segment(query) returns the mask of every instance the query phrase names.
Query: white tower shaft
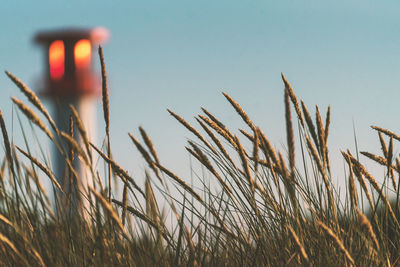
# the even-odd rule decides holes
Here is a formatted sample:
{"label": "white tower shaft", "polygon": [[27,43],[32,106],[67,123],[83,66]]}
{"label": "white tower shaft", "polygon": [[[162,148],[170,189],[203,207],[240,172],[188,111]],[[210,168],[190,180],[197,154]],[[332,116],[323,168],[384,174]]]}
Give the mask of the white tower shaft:
{"label": "white tower shaft", "polygon": [[[85,162],[83,158],[81,158],[75,152],[71,161],[74,172],[73,173],[67,163],[66,157],[70,157],[69,152],[70,150],[68,145],[64,140],[61,143],[68,155],[63,154],[55,147],[55,174],[58,182],[62,187],[64,192],[63,194],[59,191],[55,194],[56,206],[66,211],[68,215],[80,214],[84,214],[85,218],[90,212],[90,204],[88,190],[88,186],[93,186],[93,177],[91,169]],[[73,105],[78,112],[80,118],[85,128],[89,141],[95,144],[96,138],[96,112],[95,99],[91,97],[75,97],[77,98],[64,99],[55,103],[55,111],[54,116],[58,129],[69,134],[70,130],[69,118],[71,113],[70,105]],[[78,131],[77,127],[74,127],[74,137],[84,152],[87,153],[86,147]]]}

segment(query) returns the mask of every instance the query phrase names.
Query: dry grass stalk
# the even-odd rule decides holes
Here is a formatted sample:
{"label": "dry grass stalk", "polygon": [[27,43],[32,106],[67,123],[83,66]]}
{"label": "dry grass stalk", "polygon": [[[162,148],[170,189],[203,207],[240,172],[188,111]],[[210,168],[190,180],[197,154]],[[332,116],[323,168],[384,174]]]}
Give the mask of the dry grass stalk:
{"label": "dry grass stalk", "polygon": [[[396,189],[397,188],[395,179],[393,171],[393,169],[397,169],[395,168],[397,167],[392,164],[391,163],[391,159],[389,160],[387,159],[368,152],[359,152],[363,155],[388,168],[388,175],[390,176],[394,189]],[[388,157],[389,155],[393,155],[392,150],[393,152],[393,149],[389,149],[390,153],[388,151]],[[391,158],[393,156],[390,156],[390,157]]]}
{"label": "dry grass stalk", "polygon": [[0,241],[5,244],[12,249],[13,252],[22,260],[25,265],[26,266],[30,266],[30,265],[25,258],[17,249],[15,246],[7,237],[0,233]]}
{"label": "dry grass stalk", "polygon": [[9,166],[13,174],[15,173],[14,171],[13,158],[12,160],[11,146],[9,140],[8,135],[5,124],[4,120],[1,109],[0,112],[0,125],[3,137],[3,140],[6,151],[6,155]]}
{"label": "dry grass stalk", "polygon": [[[298,216],[298,201],[296,197],[295,185],[295,181],[294,180],[295,176],[290,173],[289,173],[282,155],[280,152],[278,152],[280,161],[281,170],[280,172],[283,178],[283,181],[287,191],[294,210],[296,216]],[[296,217],[296,220],[298,220],[298,217]]]}
{"label": "dry grass stalk", "polygon": [[144,129],[140,126],[139,125],[139,130],[142,137],[145,142],[145,143],[153,157],[155,161],[155,162],[159,163],[158,155],[157,154],[153,144],[151,140],[146,133]]}
{"label": "dry grass stalk", "polygon": [[390,165],[392,161],[393,157],[393,137],[390,137],[388,152],[387,159],[388,164],[388,168],[390,168]]}
{"label": "dry grass stalk", "polygon": [[137,139],[130,133],[128,133],[129,136],[143,157],[145,159],[149,166],[154,172],[160,181],[161,181],[161,178],[157,168],[156,168],[155,164],[150,157],[150,156]]}
{"label": "dry grass stalk", "polygon": [[147,173],[146,174],[145,186],[146,202],[146,213],[149,218],[154,222],[159,225],[160,221],[159,211],[158,208],[157,201],[156,201],[152,186],[151,185],[150,179]]}
{"label": "dry grass stalk", "polygon": [[182,224],[181,226],[184,230],[185,228],[185,235],[187,242],[189,250],[189,266],[198,267],[199,265],[196,259],[195,258],[195,248],[192,235],[188,226]]}
{"label": "dry grass stalk", "polygon": [[349,151],[347,153],[342,151],[341,152],[342,154],[348,163],[349,167],[352,168],[352,169],[360,184],[366,195],[370,205],[371,209],[373,210],[375,206],[370,194],[368,188],[362,175],[359,169],[352,165],[352,158],[354,158]]}
{"label": "dry grass stalk", "polygon": [[7,159],[3,159],[1,162],[0,169],[0,182],[3,182],[4,180],[5,170],[5,166],[7,162]]}
{"label": "dry grass stalk", "polygon": [[315,163],[317,164],[317,167],[322,176],[323,180],[328,196],[328,201],[329,207],[335,220],[337,221],[337,215],[336,208],[331,187],[330,181],[323,165],[323,164],[318,156],[317,150],[316,150],[309,137],[305,136],[308,149],[310,150]]}
{"label": "dry grass stalk", "polygon": [[259,133],[260,141],[261,139],[262,147],[269,153],[267,153],[272,160],[274,164],[278,166],[280,169],[280,162],[273,147],[266,136],[259,127],[257,130]]}
{"label": "dry grass stalk", "polygon": [[370,183],[380,195],[381,197],[388,209],[389,213],[396,224],[398,228],[399,227],[400,229],[400,225],[388,200],[388,199],[382,189],[378,184],[371,174],[367,171],[363,165],[354,158],[351,158],[352,162],[360,171],[367,179]]}
{"label": "dry grass stalk", "polygon": [[289,99],[289,94],[290,96],[289,89],[290,85],[287,82],[283,75],[282,76],[283,80],[285,81],[285,85],[286,85],[284,97],[285,101],[285,116],[286,126],[287,140],[289,155],[289,164],[292,177],[293,176],[295,175],[295,149],[294,138],[293,127],[292,123]]}
{"label": "dry grass stalk", "polygon": [[232,139],[234,139],[234,135],[230,132],[228,128],[214,116],[204,108],[202,106],[202,111],[209,117],[212,122],[213,122],[223,131]]}
{"label": "dry grass stalk", "polygon": [[48,128],[43,122],[36,114],[35,112],[19,100],[17,98],[11,97],[12,100],[25,115],[28,119],[38,126],[51,140],[54,140],[53,136],[49,129]]}
{"label": "dry grass stalk", "polygon": [[400,172],[400,162],[399,158],[396,157],[395,162],[396,160],[396,164],[395,167],[396,165],[395,169],[399,174]]}
{"label": "dry grass stalk", "polygon": [[36,186],[40,192],[44,196],[47,203],[51,203],[50,202],[45,189],[38,176],[34,170],[25,166],[25,170],[27,171],[29,177],[35,181]]}
{"label": "dry grass stalk", "polygon": [[79,156],[82,157],[82,158],[87,165],[90,166],[89,160],[87,156],[75,139],[68,134],[64,132],[61,131],[60,134],[68,144],[74,151],[78,152]]}
{"label": "dry grass stalk", "polygon": [[381,132],[390,137],[392,137],[397,140],[400,141],[400,136],[389,130],[376,126],[371,126],[371,128],[379,132]]}
{"label": "dry grass stalk", "polygon": [[400,169],[400,162],[399,158],[397,158],[395,159],[396,163],[394,170],[395,169],[398,173]]}
{"label": "dry grass stalk", "polygon": [[239,140],[237,137],[238,136],[235,136],[235,140],[237,145],[239,149],[238,150],[239,154],[242,164],[243,169],[245,173],[247,179],[250,185],[251,190],[254,195],[255,189],[255,182],[252,177],[248,163],[244,149]]}
{"label": "dry grass stalk", "polygon": [[107,76],[104,59],[103,50],[101,46],[99,46],[98,51],[101,66],[102,82],[102,93],[103,111],[106,129],[106,133],[109,133],[110,120],[109,103],[108,89]]}
{"label": "dry grass stalk", "polygon": [[281,197],[282,195],[278,179],[277,174],[278,173],[280,172],[280,166],[272,162],[270,156],[266,154],[268,152],[265,148],[264,143],[262,146],[262,149],[265,155],[266,159],[267,166],[269,166],[271,174],[272,175],[274,184],[278,191],[279,196]]}
{"label": "dry grass stalk", "polygon": [[354,175],[351,161],[348,158],[347,161],[349,165],[349,188],[351,207],[353,208],[358,206],[357,188],[356,187],[354,179]]}
{"label": "dry grass stalk", "polygon": [[280,165],[280,172],[284,179],[285,180],[290,182],[291,184],[292,180],[292,177],[286,166],[285,162],[283,158],[283,156],[280,151],[278,153]]}
{"label": "dry grass stalk", "polygon": [[164,167],[161,165],[156,163],[156,165],[159,169],[170,177],[183,187],[186,191],[193,195],[200,203],[204,204],[204,202],[200,195],[195,192],[187,183],[169,170]]}
{"label": "dry grass stalk", "polygon": [[200,163],[201,163],[215,176],[219,182],[227,192],[231,195],[232,193],[231,189],[229,187],[221,177],[212,165],[208,158],[207,157],[193,142],[189,141],[189,143],[193,149],[192,151],[190,148],[186,147],[186,150],[191,154],[198,159]]}
{"label": "dry grass stalk", "polygon": [[376,236],[372,226],[368,218],[357,208],[356,207],[356,211],[358,215],[360,222],[361,226],[365,229],[370,238],[373,242],[377,250],[379,250],[379,243]]}
{"label": "dry grass stalk", "polygon": [[101,204],[104,209],[108,214],[117,224],[121,231],[126,235],[126,232],[124,227],[118,215],[115,211],[110,202],[107,201],[100,193],[96,192],[96,191],[93,187],[89,186],[89,190],[95,195],[96,199],[100,201]]}
{"label": "dry grass stalk", "polygon": [[12,224],[11,221],[9,221],[6,217],[1,214],[0,215],[0,220],[12,227],[14,228],[13,222]]}
{"label": "dry grass stalk", "polygon": [[285,76],[281,73],[281,76],[285,85],[285,91],[287,90],[290,97],[290,99],[293,104],[298,117],[302,126],[304,127],[304,119],[300,109],[299,103],[295,94],[294,93],[292,88],[290,84],[287,80]]}
{"label": "dry grass stalk", "polygon": [[[7,218],[0,214],[0,220],[5,223],[12,227],[17,233],[19,233],[27,245],[30,252],[31,253],[36,257],[40,266],[46,266],[42,258],[35,248],[29,245],[27,238],[23,235],[21,230],[15,225],[10,222]],[[18,252],[17,251],[13,249],[16,249],[14,245],[4,236],[0,238],[1,242],[2,241],[11,247],[14,251],[14,252]],[[29,225],[29,229],[32,234],[33,232],[33,228],[26,213],[23,214],[26,215],[22,217],[27,221],[23,222],[28,225]],[[22,255],[23,254],[20,255],[16,253],[17,255],[21,257]]]}
{"label": "dry grass stalk", "polygon": [[[72,114],[70,114],[69,119],[69,135],[73,137],[74,135],[74,122]],[[69,151],[69,158],[71,162],[73,162],[74,156],[74,150],[72,146],[69,146],[70,150]]]}
{"label": "dry grass stalk", "polygon": [[31,253],[33,253],[33,254],[36,258],[37,259],[40,266],[46,267],[46,265],[43,260],[41,256],[40,255],[37,250],[32,247],[30,247]]}
{"label": "dry grass stalk", "polygon": [[114,172],[120,177],[121,177],[124,182],[125,183],[129,181],[134,187],[136,190],[140,192],[142,196],[145,196],[144,192],[142,190],[136,183],[128,173],[127,171],[126,171],[121,167],[113,160],[106,156],[101,150],[97,148],[94,144],[90,143],[91,145],[96,151],[106,162],[110,164]]}
{"label": "dry grass stalk", "polygon": [[197,137],[214,153],[217,154],[217,153],[214,148],[210,145],[200,133],[187,122],[181,117],[175,113],[168,109],[166,110],[179,122],[184,126]]}
{"label": "dry grass stalk", "polygon": [[236,167],[232,159],[227,152],[220,141],[205,124],[200,119],[196,118],[197,121],[206,132],[207,134],[213,141],[217,146],[222,153],[225,158],[236,168]]}
{"label": "dry grass stalk", "polygon": [[360,153],[365,156],[380,164],[384,166],[387,166],[387,160],[384,158],[380,156],[367,152],[361,151]]}
{"label": "dry grass stalk", "polygon": [[392,166],[388,167],[388,171],[387,175],[390,177],[394,191],[397,192],[398,186],[396,182],[395,171],[397,167],[393,168],[391,167],[394,165],[390,165]]}
{"label": "dry grass stalk", "polygon": [[254,142],[255,140],[255,136],[254,136],[248,132],[242,129],[239,129],[239,130],[249,141]]}
{"label": "dry grass stalk", "polygon": [[280,172],[280,168],[279,170],[278,167],[269,161],[267,160],[259,160],[258,163],[270,169],[272,168],[276,171]]}
{"label": "dry grass stalk", "polygon": [[287,227],[292,238],[295,243],[300,254],[303,260],[308,264],[309,264],[309,259],[307,254],[305,250],[293,228],[289,225]]}
{"label": "dry grass stalk", "polygon": [[330,160],[328,148],[329,147],[325,146],[325,154],[326,166],[329,173],[330,173]]}
{"label": "dry grass stalk", "polygon": [[387,175],[391,178],[393,186],[395,190],[397,189],[396,180],[395,182],[394,172],[392,167],[393,153],[393,137],[390,137],[388,153],[387,158]]}
{"label": "dry grass stalk", "polygon": [[23,182],[22,178],[21,169],[21,164],[22,162],[20,161],[14,144],[12,142],[11,147],[11,148],[14,164],[15,164],[14,169],[16,169],[17,172],[15,177],[17,181],[21,184]]}
{"label": "dry grass stalk", "polygon": [[253,155],[254,167],[255,173],[257,173],[259,158],[259,149],[260,143],[257,130],[256,132],[255,130],[254,134],[253,149]]}
{"label": "dry grass stalk", "polygon": [[[108,89],[107,76],[103,52],[103,50],[101,46],[99,46],[98,51],[101,66],[102,82],[102,95],[103,111],[105,123],[105,127],[107,139],[107,154],[108,158],[111,158],[110,136],[110,122],[109,101]],[[110,203],[111,201],[112,188],[111,175],[111,167],[109,164],[108,169],[108,178],[109,192],[108,199]]]}
{"label": "dry grass stalk", "polygon": [[[127,211],[131,213],[133,215],[142,220],[159,231],[163,235],[166,240],[170,239],[169,238],[161,228],[154,222],[148,217],[132,207],[128,206],[127,207]],[[121,207],[123,207],[123,203],[115,199],[112,199],[112,202]]]}
{"label": "dry grass stalk", "polygon": [[[66,192],[68,195],[67,200],[72,199],[72,191],[74,186],[75,188],[77,184],[74,180],[73,172],[74,174],[74,172],[72,164],[71,163],[71,168],[68,169],[69,172],[71,172],[67,174],[64,179],[69,179],[69,184],[71,185],[73,185],[68,188],[69,189],[68,192]],[[69,127],[68,131],[70,136],[74,136],[74,120],[72,116],[72,114],[70,114],[69,117]],[[75,157],[74,148],[72,144],[69,144],[68,146],[69,150],[68,152],[69,162],[73,162]],[[81,158],[83,157],[81,156],[77,156]],[[79,176],[75,176],[76,178]],[[64,184],[65,186],[65,182],[64,180]],[[66,138],[64,137],[63,137],[64,139]]]}
{"label": "dry grass stalk", "polygon": [[124,183],[123,192],[123,197],[122,201],[123,205],[122,216],[122,224],[125,225],[126,217],[126,212],[128,204],[128,183]]}
{"label": "dry grass stalk", "polygon": [[79,132],[83,140],[83,142],[87,151],[87,155],[88,155],[91,162],[92,162],[92,159],[90,145],[90,141],[88,137],[87,133],[82,121],[79,116],[78,112],[77,111],[73,105],[70,105],[70,108],[72,112],[72,116],[73,116]]}
{"label": "dry grass stalk", "polygon": [[316,117],[317,127],[318,137],[319,143],[318,141],[319,146],[319,150],[325,166],[326,166],[326,160],[325,158],[326,154],[325,150],[326,146],[325,141],[325,132],[321,116],[318,106],[316,106]]}
{"label": "dry grass stalk", "polygon": [[40,169],[49,177],[54,185],[55,185],[62,193],[63,191],[61,187],[54,176],[50,169],[45,166],[38,160],[23,150],[17,146],[16,147],[17,149]]}
{"label": "dry grass stalk", "polygon": [[222,228],[225,233],[233,237],[235,237],[235,236],[226,226],[224,222],[220,217],[216,210],[213,208],[208,207],[204,201],[199,194],[196,193],[187,183],[172,172],[164,167],[160,164],[156,163],[156,166],[163,172],[168,176],[174,180],[180,185],[188,192],[198,200],[204,207],[208,208],[221,225]]}
{"label": "dry grass stalk", "polygon": [[327,146],[328,137],[329,133],[330,121],[330,117],[331,111],[330,106],[328,106],[327,113],[326,112],[325,128],[325,143]]}
{"label": "dry grass stalk", "polygon": [[255,126],[247,114],[237,102],[231,97],[226,93],[224,92],[222,93],[225,97],[230,103],[241,117],[246,124],[254,131],[256,131],[256,127]]}
{"label": "dry grass stalk", "polygon": [[381,147],[384,157],[387,158],[388,156],[388,150],[386,144],[386,143],[383,137],[382,132],[378,131],[378,134],[381,145]]}
{"label": "dry grass stalk", "polygon": [[307,146],[311,152],[313,158],[315,163],[316,163],[319,171],[322,175],[325,185],[328,191],[330,191],[330,187],[328,178],[326,172],[320,159],[318,155],[318,153],[308,136],[305,136],[306,140]]}
{"label": "dry grass stalk", "polygon": [[214,122],[205,116],[199,115],[199,116],[206,124],[212,128],[220,135],[224,138],[236,149],[237,149],[236,144],[234,141],[233,135],[229,132],[229,134],[221,128]]}
{"label": "dry grass stalk", "polygon": [[306,123],[308,127],[308,129],[314,142],[317,146],[318,148],[318,140],[314,124],[313,123],[309,112],[306,106],[302,100],[301,102],[302,108]]}
{"label": "dry grass stalk", "polygon": [[[200,195],[195,192],[187,183],[169,170],[164,167],[161,165],[156,163],[157,167],[163,172],[178,183],[179,184],[188,192],[193,196],[203,205],[207,208],[209,209]],[[235,237],[235,236],[226,226],[224,222],[220,217],[218,213],[212,208],[210,211],[220,224],[224,232],[225,233],[233,237]]]}
{"label": "dry grass stalk", "polygon": [[57,134],[58,130],[55,123],[51,117],[50,115],[34,92],[28,88],[25,84],[12,74],[7,71],[5,71],[5,72],[10,79],[14,82],[21,91],[25,94],[29,101],[39,109],[49,122],[51,126]]}
{"label": "dry grass stalk", "polygon": [[353,265],[355,265],[354,259],[353,259],[348,251],[344,246],[342,242],[336,234],[327,226],[322,222],[321,221],[317,221],[317,225],[324,230],[325,233],[328,234],[342,253],[345,255],[349,262]]}

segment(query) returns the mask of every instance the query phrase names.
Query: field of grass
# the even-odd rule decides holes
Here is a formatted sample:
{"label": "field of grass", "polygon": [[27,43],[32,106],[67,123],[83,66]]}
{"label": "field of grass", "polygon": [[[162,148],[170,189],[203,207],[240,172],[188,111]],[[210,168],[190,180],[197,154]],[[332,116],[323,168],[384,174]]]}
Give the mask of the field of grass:
{"label": "field of grass", "polygon": [[[12,98],[19,115],[24,116],[40,131],[44,133],[66,158],[66,179],[76,186],[80,178],[72,163],[77,159],[90,168],[94,183],[85,193],[81,190],[77,200],[87,199],[91,205],[77,212],[66,212],[69,205],[73,205],[71,190],[61,190],[45,155],[35,155],[25,135],[25,144],[12,144],[0,111],[0,123],[5,151],[0,170],[0,266],[354,266],[400,266],[400,225],[399,188],[400,160],[393,152],[393,143],[400,140],[400,136],[386,129],[375,127],[382,149],[382,155],[359,152],[385,169],[385,177],[373,177],[368,170],[359,160],[359,155],[348,150],[341,152],[346,164],[346,187],[339,191],[332,182],[329,153],[327,144],[330,124],[330,108],[323,115],[317,107],[313,115],[296,95],[283,75],[286,134],[286,150],[278,151],[261,129],[252,121],[238,103],[227,94],[223,94],[248,127],[237,136],[206,109],[196,119],[199,127],[192,126],[180,116],[169,110],[170,114],[193,135],[193,140],[188,142],[186,149],[198,162],[211,181],[198,177],[202,188],[191,186],[186,177],[179,177],[162,163],[148,134],[139,126],[140,138],[129,133],[130,139],[149,167],[144,180],[133,177],[113,159],[109,139],[109,110],[105,66],[100,48],[103,79],[103,103],[106,137],[103,148],[97,147],[89,141],[84,127],[77,113],[71,108],[71,132],[61,132],[36,95],[15,76],[7,72],[8,76],[23,93],[34,110],[22,101]],[[42,179],[50,179],[53,192],[60,192],[55,211],[51,199],[52,192],[46,192],[41,183]],[[121,196],[114,190],[113,181],[124,185]],[[81,138],[82,146],[73,137],[73,130]]]}

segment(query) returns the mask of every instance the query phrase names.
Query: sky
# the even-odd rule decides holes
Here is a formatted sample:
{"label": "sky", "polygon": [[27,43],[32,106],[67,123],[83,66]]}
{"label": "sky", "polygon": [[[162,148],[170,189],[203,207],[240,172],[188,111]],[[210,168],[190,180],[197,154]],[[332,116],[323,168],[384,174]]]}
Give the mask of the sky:
{"label": "sky", "polygon": [[[282,72],[291,83],[297,96],[304,101],[313,112],[317,103],[324,113],[329,104],[332,109],[332,123],[328,145],[333,156],[336,177],[343,182],[343,163],[338,149],[350,148],[354,152],[353,120],[360,149],[379,154],[379,139],[369,125],[377,125],[399,133],[400,65],[400,24],[398,18],[400,3],[396,1],[325,1],[315,0],[261,1],[211,0],[195,1],[159,0],[137,1],[0,1],[1,36],[0,41],[0,69],[10,71],[35,90],[35,82],[43,72],[44,51],[33,44],[32,37],[40,30],[74,27],[106,27],[112,36],[104,49],[110,89],[111,143],[115,159],[135,176],[141,178],[146,166],[128,137],[128,132],[138,135],[137,126],[143,126],[153,141],[163,163],[179,174],[187,177],[189,157],[184,148],[186,140],[193,137],[169,115],[166,109],[171,109],[192,123],[196,115],[205,107],[229,126],[234,128],[245,127],[221,93],[226,92],[239,102],[245,110],[279,148],[285,144],[285,135]],[[17,132],[17,124],[12,114],[11,95],[25,100],[19,91],[4,74],[0,74],[0,107],[12,132]],[[99,100],[98,105],[98,140],[104,138],[104,124]]]}

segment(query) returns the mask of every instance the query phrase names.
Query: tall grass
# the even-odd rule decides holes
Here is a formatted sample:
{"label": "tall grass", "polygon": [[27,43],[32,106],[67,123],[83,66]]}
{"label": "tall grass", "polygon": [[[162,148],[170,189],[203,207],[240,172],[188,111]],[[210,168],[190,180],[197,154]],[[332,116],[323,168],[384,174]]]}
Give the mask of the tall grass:
{"label": "tall grass", "polygon": [[[330,107],[324,117],[319,108],[315,110],[314,119],[304,102],[298,99],[289,83],[283,75],[286,134],[286,150],[278,150],[238,103],[228,94],[222,93],[248,127],[238,135],[206,109],[196,118],[198,129],[173,111],[168,110],[174,119],[193,134],[193,140],[188,141],[186,149],[205,170],[199,181],[201,188],[191,186],[186,177],[180,177],[162,163],[147,132],[139,126],[140,138],[128,133],[131,141],[148,165],[144,184],[139,184],[135,178],[112,158],[110,144],[108,96],[103,54],[100,49],[103,77],[103,103],[106,125],[105,151],[89,141],[84,126],[75,109],[71,107],[71,133],[66,133],[59,130],[49,114],[34,93],[15,76],[7,72],[8,76],[23,92],[41,115],[16,98],[12,98],[18,111],[43,132],[65,157],[66,179],[73,181],[81,179],[73,163],[76,158],[91,170],[94,185],[79,193],[80,199],[89,199],[90,207],[73,216],[66,214],[71,197],[71,188],[62,188],[44,155],[34,156],[30,142],[20,145],[10,142],[4,120],[0,111],[0,122],[5,151],[0,170],[0,258],[3,266],[240,266],[391,266],[398,265],[400,256],[399,189],[400,160],[393,152],[394,141],[400,141],[398,134],[379,127],[372,127],[378,134],[383,154],[361,153],[386,169],[386,175],[381,179],[374,178],[365,166],[348,150],[342,150],[347,170],[345,193],[341,195],[332,182],[328,141],[330,129]],[[42,179],[50,179],[53,191],[60,190],[63,202],[50,203],[50,192],[46,192],[42,184]],[[111,189],[112,176],[123,185],[122,197]],[[73,124],[84,142],[81,147],[73,137]],[[108,168],[102,178],[98,160]]]}

